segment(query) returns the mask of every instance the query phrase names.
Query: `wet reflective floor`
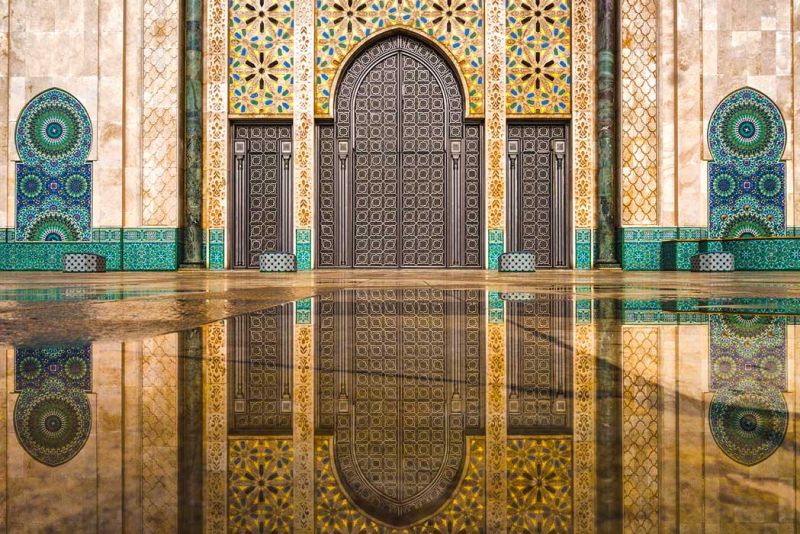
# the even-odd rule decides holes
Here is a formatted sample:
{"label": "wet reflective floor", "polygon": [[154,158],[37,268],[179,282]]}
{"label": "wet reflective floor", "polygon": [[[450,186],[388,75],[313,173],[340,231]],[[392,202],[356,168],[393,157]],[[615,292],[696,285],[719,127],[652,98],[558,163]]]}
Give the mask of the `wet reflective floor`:
{"label": "wet reflective floor", "polygon": [[[502,284],[503,290],[424,287],[314,288],[313,296],[276,305],[247,302],[254,309],[168,334],[72,339],[30,339],[16,321],[4,325],[20,339],[5,345],[0,444],[0,518],[5,531],[194,532],[796,532],[800,524],[796,424],[799,299],[774,296],[698,296],[689,291],[643,291],[635,288],[607,295],[596,287],[552,286],[539,290]],[[69,296],[0,291],[0,311],[41,313]],[[135,308],[146,308],[151,299],[191,297],[190,287],[124,289],[108,298]],[[92,290],[86,300],[102,300],[103,293]]]}

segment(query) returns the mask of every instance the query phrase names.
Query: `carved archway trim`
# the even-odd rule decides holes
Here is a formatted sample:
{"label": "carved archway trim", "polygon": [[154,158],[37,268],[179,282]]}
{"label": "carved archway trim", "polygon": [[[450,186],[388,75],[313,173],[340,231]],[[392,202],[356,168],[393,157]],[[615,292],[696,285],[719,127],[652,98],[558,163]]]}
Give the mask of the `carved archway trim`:
{"label": "carved archway trim", "polygon": [[[456,74],[458,81],[456,82],[462,99],[463,118],[473,118],[472,112],[465,103],[466,97],[469,93],[468,84],[459,64],[451,50],[422,31],[405,27],[390,27],[382,29],[371,34],[348,52],[336,72],[331,84],[332,92],[328,97],[329,101],[329,114],[317,115],[317,118],[336,118],[337,105],[341,82],[343,78],[349,71],[352,64],[368,49],[377,43],[394,35],[400,34],[405,35],[414,40],[420,41],[434,49],[442,59],[446,61],[451,72]],[[477,117],[483,117],[482,113]]]}

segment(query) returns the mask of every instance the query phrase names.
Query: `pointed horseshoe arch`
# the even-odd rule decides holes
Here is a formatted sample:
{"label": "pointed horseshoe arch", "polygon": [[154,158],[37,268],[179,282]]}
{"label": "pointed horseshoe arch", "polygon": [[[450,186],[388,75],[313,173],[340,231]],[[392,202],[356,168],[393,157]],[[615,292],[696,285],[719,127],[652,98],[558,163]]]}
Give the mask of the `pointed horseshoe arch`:
{"label": "pointed horseshoe arch", "polygon": [[319,125],[319,170],[318,265],[323,267],[481,267],[482,219],[481,125],[466,123],[464,97],[454,68],[444,56],[416,36],[395,32],[387,34],[363,47],[342,71],[334,99],[334,124]]}

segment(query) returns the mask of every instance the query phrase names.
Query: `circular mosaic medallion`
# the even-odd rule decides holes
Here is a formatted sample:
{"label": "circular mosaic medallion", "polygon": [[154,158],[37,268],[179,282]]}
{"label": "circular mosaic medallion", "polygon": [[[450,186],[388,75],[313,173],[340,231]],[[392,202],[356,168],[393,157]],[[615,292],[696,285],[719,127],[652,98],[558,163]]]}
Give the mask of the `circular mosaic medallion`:
{"label": "circular mosaic medallion", "polygon": [[774,235],[774,231],[772,226],[769,222],[754,214],[745,212],[737,214],[724,221],[720,233],[721,238],[763,237],[769,237]]}
{"label": "circular mosaic medallion", "polygon": [[89,184],[87,178],[80,174],[74,174],[67,177],[64,183],[64,189],[68,196],[77,199],[84,197],[89,189]]}
{"label": "circular mosaic medallion", "polygon": [[715,161],[719,163],[736,163],[738,168],[742,160],[746,161],[742,170],[752,171],[753,167],[749,164],[753,159],[762,162],[774,162],[780,160],[786,143],[786,127],[780,111],[774,103],[763,94],[752,89],[742,89],[733,93],[724,99],[713,113],[709,124],[708,143]]}
{"label": "circular mosaic medallion", "polygon": [[76,222],[65,214],[49,211],[39,216],[29,225],[25,235],[25,241],[49,241],[53,242],[66,241],[76,241],[80,240],[81,232]]}
{"label": "circular mosaic medallion", "polygon": [[759,178],[758,183],[758,189],[762,196],[769,198],[777,196],[782,193],[782,186],[783,180],[773,173],[768,172]]}
{"label": "circular mosaic medallion", "polygon": [[712,177],[712,188],[716,195],[723,198],[731,197],[736,192],[736,183],[733,177],[727,173],[720,173]]}
{"label": "circular mosaic medallion", "polygon": [[751,380],[746,380],[737,385],[723,388],[716,392],[709,407],[709,423],[714,440],[723,452],[736,462],[746,465],[754,465],[763,461],[773,454],[782,443],[786,435],[788,420],[788,409],[781,391],[775,387],[765,386]]}
{"label": "circular mosaic medallion", "polygon": [[91,427],[91,410],[87,397],[81,390],[64,388],[57,380],[48,380],[41,389],[24,389],[16,402],[14,413],[14,425],[17,437],[23,448],[36,460],[50,466],[60,465],[72,459],[83,447],[88,439]]}
{"label": "circular mosaic medallion", "polygon": [[51,174],[57,174],[67,167],[83,164],[88,156],[92,141],[91,121],[85,109],[78,100],[71,95],[59,89],[49,89],[31,100],[23,110],[18,120],[16,135],[17,149],[24,164],[39,165]]}
{"label": "circular mosaic medallion", "polygon": [[38,176],[31,174],[21,177],[19,184],[19,191],[22,196],[29,198],[35,198],[42,193],[43,189],[42,181]]}
{"label": "circular mosaic medallion", "polygon": [[26,356],[20,363],[17,368],[17,371],[22,379],[29,381],[34,380],[40,376],[43,371],[42,364],[39,359],[33,356]]}
{"label": "circular mosaic medallion", "polygon": [[63,369],[66,377],[73,381],[79,381],[85,379],[88,373],[88,366],[86,361],[81,356],[72,356],[64,363]]}

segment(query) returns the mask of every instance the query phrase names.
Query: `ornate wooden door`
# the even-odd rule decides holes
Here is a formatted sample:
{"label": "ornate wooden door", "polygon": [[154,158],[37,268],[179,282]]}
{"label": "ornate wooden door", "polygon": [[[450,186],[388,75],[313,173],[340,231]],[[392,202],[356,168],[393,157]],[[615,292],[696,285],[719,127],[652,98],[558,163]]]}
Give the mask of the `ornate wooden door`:
{"label": "ornate wooden door", "polygon": [[568,128],[565,123],[541,123],[537,124],[511,124],[508,130],[508,154],[509,208],[510,250],[524,250],[536,252],[538,268],[566,268],[570,267],[571,221],[570,193],[567,158]]}
{"label": "ornate wooden door", "polygon": [[240,123],[233,126],[233,203],[234,207],[233,228],[233,268],[259,268],[258,255],[267,251],[293,251],[292,233],[291,172],[291,126],[286,124]]}
{"label": "ornate wooden door", "polygon": [[336,98],[335,124],[318,124],[318,188],[319,196],[318,229],[319,242],[318,263],[321,267],[347,266],[358,267],[481,267],[482,219],[481,126],[464,122],[463,98],[450,66],[431,48],[407,36],[393,35],[371,46],[355,59],[343,76]]}

